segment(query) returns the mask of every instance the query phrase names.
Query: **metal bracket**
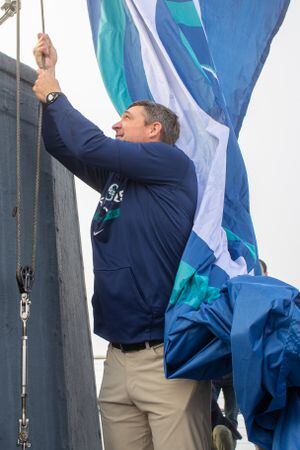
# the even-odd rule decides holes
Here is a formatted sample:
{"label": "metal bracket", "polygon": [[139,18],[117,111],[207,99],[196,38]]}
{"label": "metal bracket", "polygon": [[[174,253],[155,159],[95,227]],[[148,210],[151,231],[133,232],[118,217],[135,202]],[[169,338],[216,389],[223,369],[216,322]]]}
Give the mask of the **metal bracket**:
{"label": "metal bracket", "polygon": [[17,446],[22,446],[22,450],[24,450],[31,447],[31,443],[28,441],[29,433],[28,426],[29,428],[29,420],[27,419],[26,418],[25,425],[22,423],[22,419],[20,419],[19,422],[19,428],[18,437]]}
{"label": "metal bracket", "polygon": [[26,321],[29,319],[30,313],[30,308],[31,302],[27,294],[25,293],[24,292],[21,296],[20,307],[20,317],[22,321]]}
{"label": "metal bracket", "polygon": [[[5,0],[5,2],[1,8],[4,12],[4,13],[0,18],[0,25],[5,22],[8,18],[13,17],[17,12],[17,1],[15,0]],[[19,2],[19,8],[21,8],[21,2]]]}

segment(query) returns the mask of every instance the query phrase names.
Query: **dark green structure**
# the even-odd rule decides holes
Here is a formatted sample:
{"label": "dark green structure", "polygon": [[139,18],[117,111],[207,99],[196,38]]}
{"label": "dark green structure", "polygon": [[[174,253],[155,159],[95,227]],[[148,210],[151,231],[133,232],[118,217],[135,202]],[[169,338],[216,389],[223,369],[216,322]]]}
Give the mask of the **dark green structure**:
{"label": "dark green structure", "polygon": [[[101,450],[101,444],[90,334],[87,309],[76,201],[73,176],[42,149],[41,174],[40,212],[37,258],[36,279],[31,297],[31,313],[28,323],[29,349],[29,388],[28,409],[30,440],[33,450]],[[16,226],[12,211],[16,202],[16,150],[15,61],[0,53],[0,211],[1,215],[0,232],[0,359],[0,450],[12,450],[16,448],[18,420],[21,414],[20,395],[20,371],[21,321],[19,315],[19,294],[15,278],[16,252]],[[30,265],[36,140],[38,104],[31,90],[36,71],[22,65],[21,75],[22,79],[21,131],[22,147],[22,226],[23,244],[21,265]]]}

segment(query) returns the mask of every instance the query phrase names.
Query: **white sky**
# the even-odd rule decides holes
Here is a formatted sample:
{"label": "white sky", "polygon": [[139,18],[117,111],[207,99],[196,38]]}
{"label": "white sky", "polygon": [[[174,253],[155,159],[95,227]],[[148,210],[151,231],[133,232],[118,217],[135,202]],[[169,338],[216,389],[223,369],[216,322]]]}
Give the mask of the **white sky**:
{"label": "white sky", "polygon": [[[261,256],[268,264],[270,274],[298,287],[300,283],[300,212],[299,189],[300,147],[298,138],[300,98],[299,90],[300,70],[299,52],[300,42],[299,30],[300,16],[300,0],[292,0],[284,23],[274,40],[269,57],[254,91],[240,137],[240,143],[248,170],[251,200],[251,208]],[[100,77],[93,47],[85,0],[45,0],[46,30],[51,37],[58,51],[59,60],[57,68],[57,76],[62,89],[76,108],[101,127],[106,134],[113,136],[111,126],[118,117],[107,95]],[[91,297],[93,284],[91,246],[89,235],[90,221],[97,204],[97,194],[81,182],[77,182],[77,193],[88,299]],[[22,0],[22,62],[35,67],[32,51],[37,33],[41,29],[40,0]],[[16,18],[11,18],[0,27],[0,51],[15,58],[15,32]],[[103,353],[105,345],[99,338],[93,337],[94,353]],[[0,6],[5,2],[0,0]]]}

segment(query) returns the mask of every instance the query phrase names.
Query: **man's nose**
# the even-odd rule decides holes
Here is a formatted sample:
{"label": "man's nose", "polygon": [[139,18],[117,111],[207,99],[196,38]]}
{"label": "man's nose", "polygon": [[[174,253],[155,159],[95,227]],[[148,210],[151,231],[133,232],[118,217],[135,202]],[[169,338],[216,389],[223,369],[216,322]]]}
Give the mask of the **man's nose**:
{"label": "man's nose", "polygon": [[112,128],[114,131],[115,131],[121,128],[121,121],[119,121],[113,125]]}

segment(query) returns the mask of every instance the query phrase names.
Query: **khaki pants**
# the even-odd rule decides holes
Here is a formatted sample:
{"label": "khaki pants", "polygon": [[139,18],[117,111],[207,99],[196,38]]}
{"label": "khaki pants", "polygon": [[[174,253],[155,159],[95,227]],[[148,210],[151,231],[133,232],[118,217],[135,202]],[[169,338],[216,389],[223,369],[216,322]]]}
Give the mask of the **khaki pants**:
{"label": "khaki pants", "polygon": [[148,348],[140,351],[124,353],[120,350],[109,345],[107,356],[104,366],[104,375],[99,398],[104,440],[105,450],[211,450],[210,397],[211,393],[210,382],[206,381],[199,382],[181,379],[167,380],[164,375],[163,364],[163,345]]}

